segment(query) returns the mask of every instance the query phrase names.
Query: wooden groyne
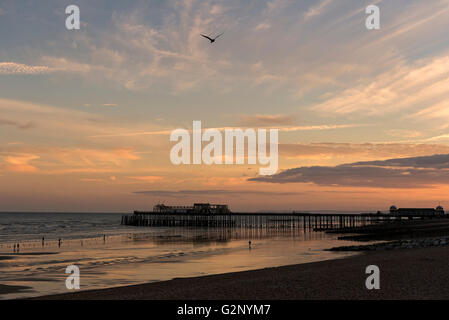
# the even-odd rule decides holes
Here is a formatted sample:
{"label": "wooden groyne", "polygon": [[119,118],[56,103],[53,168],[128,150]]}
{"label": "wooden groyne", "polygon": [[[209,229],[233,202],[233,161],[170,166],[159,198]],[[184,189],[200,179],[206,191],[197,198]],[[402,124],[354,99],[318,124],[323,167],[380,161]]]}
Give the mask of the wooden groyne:
{"label": "wooden groyne", "polygon": [[122,225],[154,227],[196,227],[219,228],[263,228],[267,229],[274,228],[278,229],[287,228],[295,228],[312,229],[316,231],[323,231],[335,229],[352,228],[390,222],[395,222],[403,220],[426,219],[439,219],[448,218],[449,215],[398,215],[369,213],[353,214],[325,214],[303,213],[242,213],[220,214],[183,214],[181,213],[171,214],[156,212],[147,212],[135,211],[133,215],[126,215],[122,216]]}

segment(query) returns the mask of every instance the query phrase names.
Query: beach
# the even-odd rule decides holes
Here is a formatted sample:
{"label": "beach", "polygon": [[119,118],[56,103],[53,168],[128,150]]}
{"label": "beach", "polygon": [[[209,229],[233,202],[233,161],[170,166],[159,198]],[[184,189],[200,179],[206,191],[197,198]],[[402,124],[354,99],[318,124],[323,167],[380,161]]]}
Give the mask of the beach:
{"label": "beach", "polygon": [[[359,255],[341,259],[249,271],[221,274],[201,277],[181,278],[153,283],[40,297],[36,299],[81,300],[103,299],[110,300],[144,299],[153,300],[218,300],[222,299],[257,300],[300,300],[393,299],[449,299],[449,274],[447,267],[449,260],[449,247],[436,247],[432,248],[409,249],[363,253]],[[368,265],[377,265],[380,269],[380,290],[367,290],[365,285],[366,277],[365,270]]]}
{"label": "beach", "polygon": [[[80,290],[91,290],[159,282],[179,278],[190,278],[218,274],[251,270],[335,259],[356,254],[352,252],[333,252],[325,249],[343,245],[357,245],[358,242],[337,240],[337,235],[328,235],[322,232],[306,231],[302,228],[288,229],[200,228],[161,228],[120,226],[120,215],[114,214],[56,214],[0,214],[0,224],[7,232],[2,234],[0,244],[0,299],[19,299],[60,294],[70,292],[66,287],[66,268],[71,265],[79,266],[81,279]],[[46,230],[45,243],[42,243],[42,230]],[[13,247],[20,239],[20,251]],[[63,238],[60,247],[58,238]]]}
{"label": "beach", "polygon": [[[85,237],[79,238],[78,222],[71,224],[72,216],[46,215],[46,219],[54,224],[51,230],[57,236],[63,226],[67,226],[62,244],[58,245],[57,237],[48,236],[44,246],[39,239],[33,240],[28,234],[28,241],[21,241],[20,252],[16,252],[12,242],[0,243],[0,298],[5,299],[77,299],[84,300],[107,299],[193,300],[212,299],[241,300],[374,299],[449,299],[449,273],[446,269],[449,261],[449,219],[406,220],[389,223],[331,230],[327,233],[295,229],[270,229],[266,230],[237,228],[125,228],[112,231],[105,237],[86,237],[98,234],[97,224],[102,216],[86,215],[83,223],[93,226],[84,231]],[[73,264],[80,268],[80,291],[73,291],[66,288],[66,267]],[[365,269],[372,264],[380,268],[380,290],[367,290],[365,283],[368,276]],[[118,216],[111,215],[107,223],[113,227]]]}

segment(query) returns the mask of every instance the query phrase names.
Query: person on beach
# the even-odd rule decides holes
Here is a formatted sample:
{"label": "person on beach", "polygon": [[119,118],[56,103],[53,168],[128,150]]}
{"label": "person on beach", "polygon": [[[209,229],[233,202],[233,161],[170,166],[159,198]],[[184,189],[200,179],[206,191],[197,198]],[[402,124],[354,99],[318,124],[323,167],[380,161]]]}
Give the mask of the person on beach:
{"label": "person on beach", "polygon": [[42,237],[42,247],[44,247],[45,239],[46,238]]}
{"label": "person on beach", "polygon": [[16,244],[14,244],[14,247],[13,252],[16,252]]}
{"label": "person on beach", "polygon": [[61,239],[58,239],[58,246],[60,249],[61,245]]}
{"label": "person on beach", "polygon": [[251,240],[249,240],[249,249],[251,249],[251,244],[252,244]]}

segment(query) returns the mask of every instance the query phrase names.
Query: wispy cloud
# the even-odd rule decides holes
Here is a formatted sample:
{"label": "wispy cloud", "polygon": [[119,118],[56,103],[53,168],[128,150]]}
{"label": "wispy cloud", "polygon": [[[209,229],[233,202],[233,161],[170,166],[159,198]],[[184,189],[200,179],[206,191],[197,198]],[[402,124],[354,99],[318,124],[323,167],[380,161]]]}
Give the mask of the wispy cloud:
{"label": "wispy cloud", "polygon": [[262,126],[270,126],[289,125],[293,123],[295,119],[293,116],[287,115],[241,115],[239,123],[242,126],[250,126],[248,127],[255,126],[255,127]]}
{"label": "wispy cloud", "polygon": [[[104,173],[117,172],[129,170],[129,163],[142,158],[132,149],[98,149],[80,148],[32,147],[34,148],[24,146],[10,150],[4,150],[0,152],[0,168],[6,171],[19,172],[38,172],[42,174],[58,174],[91,172]],[[33,164],[30,162],[39,159],[38,163]]]}
{"label": "wispy cloud", "polygon": [[31,75],[46,74],[57,71],[56,69],[51,68],[47,66],[38,66],[28,65],[12,62],[0,62],[0,74],[7,75]]}
{"label": "wispy cloud", "polygon": [[92,71],[101,72],[106,72],[106,68],[100,66],[96,66],[67,59],[68,58],[44,56],[40,58],[40,62],[45,65],[31,65],[15,62],[0,62],[0,75],[45,75],[57,73],[87,74]]}
{"label": "wispy cloud", "polygon": [[40,158],[38,155],[30,154],[14,154],[4,157],[4,163],[0,163],[0,168],[3,167],[6,171],[26,173],[30,173],[38,171],[35,165],[31,163],[31,162]]}
{"label": "wispy cloud", "polygon": [[331,0],[322,0],[317,4],[313,6],[310,7],[304,15],[305,20],[307,20],[313,17],[320,15],[325,8],[333,1]]}
{"label": "wispy cloud", "polygon": [[103,107],[117,107],[118,105],[119,104],[112,103],[96,104],[90,103],[86,103],[82,105],[87,108],[92,107],[98,106]]}
{"label": "wispy cloud", "polygon": [[[213,129],[221,131],[227,130],[231,130],[239,128],[253,128],[258,123],[257,127],[280,127],[277,129],[281,132],[310,131],[316,131],[331,130],[353,128],[355,127],[366,126],[366,124],[353,124],[331,125],[317,125],[295,126],[281,126],[274,124],[272,124],[276,122],[276,119],[263,118],[255,119],[247,119],[255,122],[251,126],[249,122],[244,126],[237,126],[218,127],[204,128],[201,130]],[[125,137],[148,136],[170,135],[176,128],[172,128],[172,129],[149,131],[121,132],[122,133],[110,133],[88,136],[91,138],[104,138]],[[191,129],[185,128],[187,131],[191,132]],[[278,121],[282,121],[282,118],[277,120]]]}
{"label": "wispy cloud", "polygon": [[283,127],[278,130],[286,132],[301,131],[315,131],[330,130],[341,129],[352,128],[356,127],[367,126],[366,124],[344,124],[340,125],[317,125],[299,126]]}
{"label": "wispy cloud", "polygon": [[128,178],[139,181],[147,183],[154,183],[159,182],[165,178],[161,176],[129,176]]}
{"label": "wispy cloud", "polygon": [[5,99],[0,99],[0,110],[5,118],[2,119],[4,125],[13,125],[21,129],[36,128],[35,137],[42,135],[47,137],[52,134],[59,134],[64,131],[67,144],[72,133],[79,137],[81,133],[85,134],[89,133],[92,134],[104,132],[105,126],[100,127],[92,121],[94,117],[90,114],[86,112],[76,110],[72,110],[51,106],[17,100]]}
{"label": "wispy cloud", "polygon": [[28,129],[36,127],[34,126],[36,125],[32,122],[29,122],[21,123],[17,121],[14,121],[6,119],[0,119],[0,126],[3,125],[7,125],[15,127],[19,129]]}
{"label": "wispy cloud", "polygon": [[334,158],[335,159],[343,158],[380,159],[378,158],[387,159],[393,157],[412,157],[443,153],[449,153],[449,146],[437,144],[395,143],[318,143],[307,143],[289,144],[281,143],[279,146],[279,152],[281,156],[292,158],[305,159],[315,159],[313,160]]}
{"label": "wispy cloud", "polygon": [[160,197],[181,198],[193,196],[238,196],[253,195],[276,196],[285,196],[298,195],[302,192],[279,192],[273,191],[273,192],[253,190],[181,190],[177,191],[155,190],[151,190],[149,191],[135,191],[134,194],[140,194],[149,196]]}
{"label": "wispy cloud", "polygon": [[268,0],[266,4],[266,12],[267,14],[271,14],[276,11],[279,10],[283,9],[288,6],[288,5],[291,0]]}
{"label": "wispy cloud", "polygon": [[254,29],[254,30],[258,31],[270,29],[271,28],[271,24],[267,23],[261,23],[257,25]]}
{"label": "wispy cloud", "polygon": [[428,59],[409,65],[404,63],[400,64],[392,70],[381,74],[374,79],[368,82],[346,90],[313,107],[314,110],[330,113],[343,114],[362,112],[369,115],[392,112],[404,109],[412,110],[418,108],[425,108],[414,115],[417,116],[425,116],[429,117],[433,112],[441,112],[441,109],[446,105],[440,102],[435,103],[439,98],[445,100],[449,90],[449,55],[436,58]]}

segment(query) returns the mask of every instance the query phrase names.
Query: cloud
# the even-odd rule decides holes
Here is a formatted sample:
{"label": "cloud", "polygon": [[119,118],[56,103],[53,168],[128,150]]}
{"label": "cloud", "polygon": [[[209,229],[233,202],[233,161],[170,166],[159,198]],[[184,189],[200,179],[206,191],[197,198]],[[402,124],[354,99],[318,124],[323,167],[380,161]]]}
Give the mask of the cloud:
{"label": "cloud", "polygon": [[325,8],[333,1],[331,0],[322,0],[322,1],[318,3],[318,4],[311,7],[307,10],[304,15],[304,19],[307,20],[315,16],[316,16],[320,15]]}
{"label": "cloud", "polygon": [[28,65],[12,62],[0,62],[0,74],[7,75],[30,75],[49,74],[49,73],[57,71],[57,70],[47,66],[34,66]]}
{"label": "cloud", "polygon": [[[223,30],[231,24],[223,21],[231,19],[223,13],[228,9],[221,5],[205,3],[199,5],[197,1],[177,1],[166,4],[172,18],[164,19],[162,23],[155,26],[150,24],[138,6],[125,13],[114,13],[112,17],[112,27],[103,34],[101,43],[97,41],[91,34],[80,35],[77,43],[86,54],[80,60],[60,58],[63,63],[58,65],[65,65],[70,62],[69,70],[77,70],[112,81],[129,90],[138,91],[148,89],[156,83],[169,87],[174,94],[198,88],[200,84],[217,75],[219,71],[228,65],[227,61],[215,55],[211,55],[209,50],[205,50],[205,42],[199,35],[207,30]],[[53,57],[52,65],[56,65],[58,57]],[[216,16],[212,22],[211,15]]]}
{"label": "cloud", "polygon": [[177,191],[155,190],[149,191],[137,191],[132,193],[158,197],[183,198],[193,196],[238,196],[253,195],[276,196],[284,196],[299,195],[302,193],[296,192],[272,192],[245,190],[181,190]]}
{"label": "cloud", "polygon": [[416,138],[422,135],[422,133],[416,130],[398,129],[391,129],[387,131],[387,134],[391,136],[405,138]]}
{"label": "cloud", "polygon": [[63,57],[45,56],[41,58],[41,61],[50,66],[51,69],[55,71],[70,73],[86,74],[92,71],[101,72],[101,71],[105,72],[106,70],[99,65],[96,66],[85,63],[80,62]]}
{"label": "cloud", "polygon": [[449,154],[442,154],[438,155],[392,159],[380,161],[375,161],[359,162],[334,166],[323,166],[301,167],[287,170],[273,176],[252,178],[247,180],[252,181],[275,183],[311,183],[324,186],[340,186],[363,187],[388,188],[420,188],[449,183]]}
{"label": "cloud", "polygon": [[104,150],[100,149],[80,148],[52,148],[47,151],[47,155],[54,161],[56,160],[66,167],[77,168],[94,168],[96,167],[107,170],[123,166],[126,162],[141,159],[141,157],[131,148],[124,148],[108,149]]}
{"label": "cloud", "polygon": [[87,108],[88,108],[96,106],[109,107],[117,107],[118,105],[119,104],[111,103],[106,103],[98,105],[95,105],[90,103],[86,103],[82,105]]}
{"label": "cloud", "polygon": [[38,170],[35,166],[30,163],[32,161],[41,158],[37,155],[31,154],[13,154],[15,155],[6,156],[4,160],[4,166],[7,171],[16,172],[24,172],[28,173],[33,172],[37,172]]}
{"label": "cloud", "polygon": [[251,65],[251,70],[254,74],[254,85],[257,86],[265,84],[270,84],[272,89],[273,88],[279,87],[284,84],[287,79],[284,75],[268,70],[268,69],[261,61],[258,62]]}
{"label": "cloud", "polygon": [[[50,106],[27,102],[0,98],[0,108],[1,120],[0,125],[15,126],[23,130],[33,128],[33,135],[18,138],[13,135],[8,137],[3,136],[3,140],[7,138],[9,143],[12,139],[18,140],[31,145],[37,146],[36,140],[41,144],[57,146],[60,145],[62,148],[79,147],[86,149],[100,150],[105,148],[127,149],[135,143],[137,139],[135,134],[128,133],[133,130],[151,131],[157,140],[155,132],[162,127],[159,124],[155,125],[154,122],[129,123],[125,121],[120,121],[112,115],[100,117],[84,110]],[[120,142],[106,142],[97,140],[100,137],[108,137],[112,135],[114,137],[123,137]],[[141,141],[139,145],[145,144],[147,148],[153,145],[148,138],[145,142]],[[162,134],[170,134],[172,130],[165,130]],[[19,134],[10,129],[9,134]]]}
{"label": "cloud", "polygon": [[266,30],[271,28],[271,24],[267,23],[261,23],[257,25],[254,29],[256,31]]}
{"label": "cloud", "polygon": [[419,108],[421,110],[414,114],[414,118],[429,118],[441,116],[441,112],[448,117],[447,106],[448,101],[446,97],[449,93],[449,54],[441,57],[423,60],[412,64],[401,62],[392,70],[384,72],[368,82],[345,90],[316,105],[311,109],[318,111],[337,114],[362,113],[366,115],[379,115],[405,109],[411,110]]}
{"label": "cloud", "polygon": [[344,124],[340,125],[317,125],[299,126],[295,126],[285,127],[278,129],[281,131],[287,132],[300,131],[315,131],[327,130],[342,129],[366,126],[365,124]]}
{"label": "cloud", "polygon": [[242,126],[246,126],[250,127],[254,126],[257,127],[261,126],[266,127],[280,125],[288,125],[294,123],[294,117],[287,115],[241,115],[239,123]]}
{"label": "cloud", "polygon": [[447,13],[449,9],[447,1],[442,0],[434,2],[433,6],[431,7],[423,3],[414,6],[414,10],[410,10],[409,14],[406,13],[403,17],[407,22],[405,24],[403,20],[395,24],[391,25],[388,29],[388,31],[384,33],[384,36],[379,39],[378,44],[398,37],[403,36],[408,33],[414,33],[411,31],[424,27],[429,23],[431,29],[433,28],[433,24],[437,23],[437,18],[443,15],[442,19],[447,19]]}
{"label": "cloud", "polygon": [[[280,127],[279,131],[283,132],[306,131],[317,131],[328,130],[343,129],[364,126],[363,124],[346,124],[344,125],[320,125],[298,126],[288,126]],[[105,138],[124,137],[147,136],[170,135],[176,128],[171,129],[152,131],[129,132],[115,133],[110,133],[90,136],[90,138]],[[203,128],[203,130],[212,129],[222,131],[227,129],[231,130],[233,129],[240,128],[240,126],[229,126],[227,127]],[[268,119],[264,119],[258,124],[261,126],[271,126],[267,124],[271,121]],[[257,125],[255,121],[251,126]],[[190,132],[193,130],[185,128]],[[254,121],[256,119],[250,119]],[[249,125],[249,121],[248,123],[245,125]],[[275,124],[270,125],[274,126]]]}
{"label": "cloud", "polygon": [[[91,113],[80,111],[61,108],[16,100],[4,99],[0,99],[0,111],[4,117],[1,124],[15,126],[22,129],[36,128],[34,137],[40,135],[48,139],[48,135],[54,134],[59,137],[61,132],[65,132],[66,144],[71,136],[76,135],[78,141],[81,134],[85,134],[89,133],[92,135],[104,132],[107,125],[100,126],[94,122],[94,118]],[[22,120],[27,118],[27,122]],[[73,135],[68,134],[73,132]]]}
{"label": "cloud", "polygon": [[218,15],[223,13],[224,12],[224,8],[222,6],[218,5],[213,5],[211,9],[210,10],[210,14],[213,15]]}
{"label": "cloud", "polygon": [[386,167],[403,168],[428,169],[449,169],[449,154],[442,154],[438,155],[428,156],[405,158],[401,158],[378,161],[358,162],[351,165],[353,166],[365,166]]}
{"label": "cloud", "polygon": [[270,0],[272,1],[268,1],[266,5],[266,14],[271,14],[275,11],[277,11],[283,9],[288,6],[288,5],[290,1],[288,0]]}
{"label": "cloud", "polygon": [[0,119],[0,126],[3,125],[8,125],[13,126],[19,129],[28,129],[36,127],[34,126],[36,125],[32,122],[20,123],[20,122],[4,119]]}
{"label": "cloud", "polygon": [[[127,169],[130,162],[141,159],[141,157],[133,150],[129,148],[104,149],[82,148],[33,147],[20,147],[15,150],[1,150],[0,157],[3,161],[0,162],[1,168],[7,171],[20,172],[38,172],[44,174],[61,174],[86,172],[95,173],[105,173],[120,172]],[[35,165],[29,164],[34,160],[39,159],[39,163]]]}
{"label": "cloud", "polygon": [[93,178],[81,178],[80,181],[87,182],[101,182],[105,181],[103,179]]}
{"label": "cloud", "polygon": [[169,135],[173,132],[174,128],[169,130],[151,131],[147,131],[131,132],[115,133],[96,135],[90,136],[90,138],[104,138],[125,137],[129,137],[144,136],[149,135],[147,136]]}
{"label": "cloud", "polygon": [[[41,63],[48,68],[83,75],[90,81],[118,85],[129,90],[164,89],[173,94],[180,94],[185,91],[212,89],[225,92],[244,90],[248,84],[270,86],[277,90],[289,91],[292,96],[306,94],[318,87],[324,92],[360,85],[360,79],[370,78],[381,70],[391,69],[390,59],[384,59],[396,39],[367,51],[365,43],[374,40],[363,32],[356,32],[354,25],[364,16],[363,9],[348,3],[337,6],[330,0],[306,1],[312,5],[305,9],[303,1],[277,0],[260,2],[240,1],[229,3],[224,1],[211,3],[191,0],[187,1],[167,1],[149,10],[153,5],[139,3],[113,13],[107,28],[101,23],[95,27],[67,38],[63,31],[50,47],[33,50],[32,54],[37,57],[36,64]],[[394,31],[409,24],[413,19],[405,20],[411,15],[404,13],[414,11],[412,18],[418,18],[421,8],[428,8],[422,18],[429,19],[443,7],[440,1],[433,1],[423,6],[415,1],[404,10],[392,4],[388,9],[395,10]],[[426,45],[431,45],[438,33],[427,34],[420,29],[426,26],[421,24],[415,27],[417,40],[410,41],[414,47],[424,39]],[[200,38],[199,33],[226,31],[223,41],[210,46]],[[298,18],[298,14],[322,19],[315,29],[299,28],[305,24]],[[265,63],[265,69],[254,76],[248,70],[253,60]],[[320,16],[326,9],[333,13],[332,20]],[[151,14],[163,13],[164,18],[150,19]],[[413,61],[415,57],[408,59],[406,52],[396,56],[403,56],[404,61]],[[260,37],[260,30],[268,30],[266,36]],[[348,15],[346,11],[353,11],[357,7],[357,14]],[[249,52],[261,52],[256,56],[248,56]],[[332,44],[331,52],[324,48]],[[402,50],[407,50],[410,46],[404,45]],[[372,52],[378,52],[374,60]],[[390,26],[385,20],[385,28]]]}
{"label": "cloud", "polygon": [[449,141],[449,134],[441,134],[443,135],[434,136],[427,139],[425,140],[429,142],[442,141],[447,141],[445,142]]}
{"label": "cloud", "polygon": [[164,179],[162,176],[129,176],[128,178],[135,180],[136,180],[148,183],[153,183],[158,182]]}
{"label": "cloud", "polygon": [[305,143],[291,144],[281,143],[279,146],[279,154],[284,157],[303,159],[316,159],[345,157],[352,158],[373,159],[399,157],[413,157],[434,154],[449,153],[449,146],[437,144],[393,143],[364,143],[360,144],[354,143]]}

